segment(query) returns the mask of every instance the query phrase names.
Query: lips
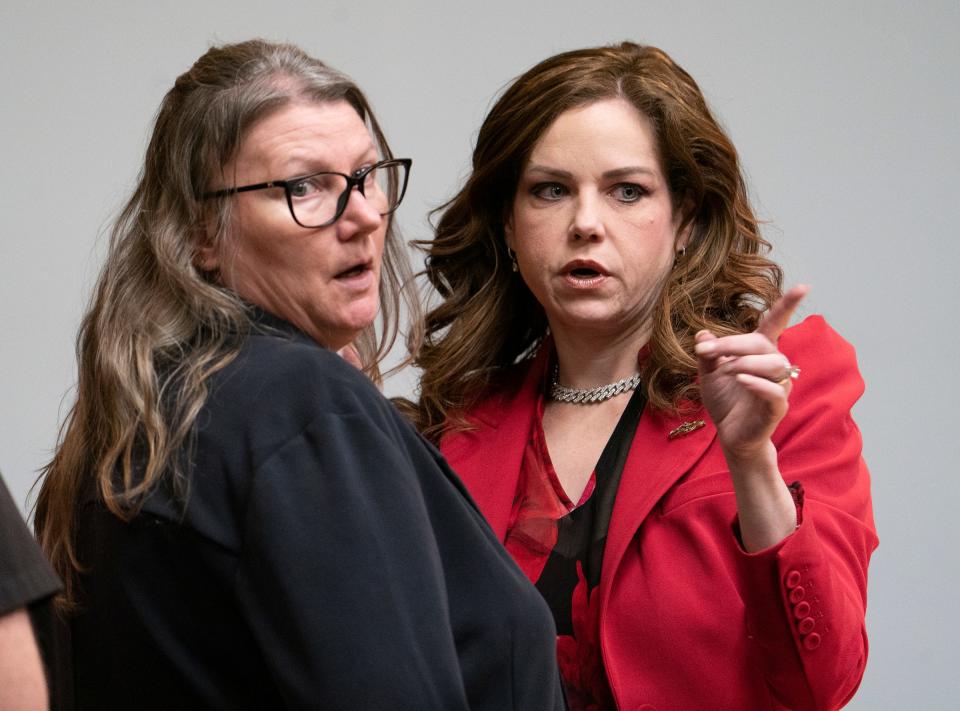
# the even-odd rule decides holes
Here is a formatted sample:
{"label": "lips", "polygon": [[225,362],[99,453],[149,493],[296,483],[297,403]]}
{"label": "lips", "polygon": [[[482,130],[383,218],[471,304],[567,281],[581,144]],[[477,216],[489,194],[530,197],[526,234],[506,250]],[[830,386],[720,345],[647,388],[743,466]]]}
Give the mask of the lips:
{"label": "lips", "polygon": [[565,264],[561,272],[563,278],[568,285],[579,289],[595,287],[601,283],[609,276],[609,272],[602,265],[595,261],[578,259]]}
{"label": "lips", "polygon": [[606,269],[598,263],[592,260],[582,260],[578,259],[567,263],[562,270],[563,274],[580,279],[590,279],[609,275]]}
{"label": "lips", "polygon": [[368,260],[369,261],[359,262],[336,274],[334,278],[337,279],[349,279],[361,276],[372,268],[372,262]]}

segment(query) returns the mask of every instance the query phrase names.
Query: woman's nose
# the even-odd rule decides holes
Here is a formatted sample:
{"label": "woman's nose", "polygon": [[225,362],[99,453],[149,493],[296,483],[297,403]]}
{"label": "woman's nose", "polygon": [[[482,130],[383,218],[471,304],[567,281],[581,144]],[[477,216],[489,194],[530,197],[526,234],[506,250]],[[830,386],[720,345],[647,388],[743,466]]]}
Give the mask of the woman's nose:
{"label": "woman's nose", "polygon": [[364,196],[359,187],[350,189],[345,208],[338,223],[350,229],[342,230],[343,239],[348,239],[358,232],[367,233],[380,227],[385,218],[380,213],[371,200]]}
{"label": "woman's nose", "polygon": [[598,197],[589,193],[581,193],[576,200],[570,226],[570,236],[575,240],[589,240],[596,241],[604,238],[605,234],[601,208]]}

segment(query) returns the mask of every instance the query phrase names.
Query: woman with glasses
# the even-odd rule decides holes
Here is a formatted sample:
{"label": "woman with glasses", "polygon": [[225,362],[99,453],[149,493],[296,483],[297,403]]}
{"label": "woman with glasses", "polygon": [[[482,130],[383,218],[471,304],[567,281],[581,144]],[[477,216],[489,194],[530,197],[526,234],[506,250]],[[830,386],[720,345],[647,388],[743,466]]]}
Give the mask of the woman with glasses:
{"label": "woman with glasses", "polygon": [[771,261],[748,200],[735,148],[713,117],[695,81],[658,48],[626,44],[563,53],[539,63],[514,82],[492,108],[478,135],[472,175],[443,212],[428,252],[427,274],[444,300],[426,317],[427,335],[416,362],[423,368],[418,419],[469,488],[497,534],[551,607],[558,629],[558,656],[572,709],[833,709],[850,699],[862,677],[867,651],[864,621],[867,563],[876,544],[867,474],[850,409],[864,389],[852,348],[818,316],[785,328],[806,289],[781,290],[781,270]]}
{"label": "woman with glasses", "polygon": [[[160,108],[138,187],[116,223],[106,263],[78,338],[80,386],[53,460],[45,470],[36,513],[36,532],[67,588],[62,605],[71,633],[77,709],[556,709],[564,704],[552,646],[555,632],[549,610],[497,541],[449,468],[377,391],[378,364],[394,339],[406,263],[390,217],[404,196],[410,160],[394,158],[364,96],[348,78],[289,45],[253,41],[211,49],[178,79]],[[347,352],[363,372],[336,354]]]}

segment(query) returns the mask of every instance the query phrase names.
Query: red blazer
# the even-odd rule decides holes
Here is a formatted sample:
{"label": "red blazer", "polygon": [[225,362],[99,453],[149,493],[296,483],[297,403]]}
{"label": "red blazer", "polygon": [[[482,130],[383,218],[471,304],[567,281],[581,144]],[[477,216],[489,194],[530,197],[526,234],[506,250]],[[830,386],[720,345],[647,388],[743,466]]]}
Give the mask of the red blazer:
{"label": "red blazer", "polygon": [[[868,650],[864,622],[868,560],[877,543],[870,498],[868,473],[861,456],[861,437],[849,411],[864,390],[853,349],[817,315],[784,332],[778,346],[803,371],[790,396],[790,410],[773,435],[784,480],[801,482],[804,492],[799,528],[778,545],[751,555],[742,550],[735,531],[736,511],[733,487],[713,425],[704,411],[676,417],[648,409],[642,416],[621,480],[607,540],[600,584],[600,641],[607,676],[619,709],[833,709],[851,698],[863,675]],[[475,429],[446,436],[440,445],[443,453],[462,478],[498,536],[504,541],[524,450],[552,354],[544,347],[536,358],[517,367],[506,383],[469,413]],[[705,420],[704,426],[671,439],[670,432],[695,420]]]}

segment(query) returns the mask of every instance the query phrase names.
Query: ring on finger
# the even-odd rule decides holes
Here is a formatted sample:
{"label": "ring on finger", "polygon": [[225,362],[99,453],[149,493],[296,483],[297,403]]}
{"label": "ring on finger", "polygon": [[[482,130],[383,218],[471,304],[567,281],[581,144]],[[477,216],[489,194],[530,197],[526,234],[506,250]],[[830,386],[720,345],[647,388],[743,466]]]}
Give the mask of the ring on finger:
{"label": "ring on finger", "polygon": [[799,378],[801,370],[797,365],[788,364],[780,378],[772,380],[777,384],[783,386],[787,384],[790,380]]}

